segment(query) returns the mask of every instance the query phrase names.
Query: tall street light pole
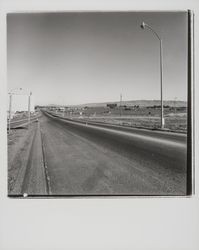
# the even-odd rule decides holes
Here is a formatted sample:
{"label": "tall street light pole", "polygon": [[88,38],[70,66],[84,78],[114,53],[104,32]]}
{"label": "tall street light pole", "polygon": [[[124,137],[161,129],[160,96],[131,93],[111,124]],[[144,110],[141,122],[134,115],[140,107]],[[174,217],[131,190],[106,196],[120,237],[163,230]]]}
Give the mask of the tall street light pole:
{"label": "tall street light pole", "polygon": [[16,89],[12,89],[8,94],[9,94],[9,121],[8,128],[8,132],[10,135],[11,127],[11,122],[12,108],[12,95],[14,94],[13,91],[18,90],[22,90],[22,88],[14,88]]}
{"label": "tall street light pole", "polygon": [[161,128],[163,129],[165,124],[164,119],[164,114],[163,97],[163,61],[162,44],[162,40],[161,38],[153,28],[144,22],[142,22],[141,27],[143,29],[148,28],[158,39],[160,43],[160,89],[161,105]]}
{"label": "tall street light pole", "polygon": [[9,118],[8,131],[9,135],[10,134],[11,128],[11,119],[12,105],[12,93],[9,93]]}
{"label": "tall street light pole", "polygon": [[30,119],[31,115],[30,117],[31,102],[31,97],[32,93],[31,91],[28,97],[28,129],[30,126]]}

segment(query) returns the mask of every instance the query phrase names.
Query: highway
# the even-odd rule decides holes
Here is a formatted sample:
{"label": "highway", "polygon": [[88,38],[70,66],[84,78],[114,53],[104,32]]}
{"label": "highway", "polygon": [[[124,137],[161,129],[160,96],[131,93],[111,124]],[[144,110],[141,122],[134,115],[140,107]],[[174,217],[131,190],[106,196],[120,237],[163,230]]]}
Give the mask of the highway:
{"label": "highway", "polygon": [[42,141],[45,165],[47,172],[47,178],[49,194],[53,195],[80,195],[84,194],[91,195],[160,195],[181,195],[186,194],[186,135],[168,132],[164,132],[138,129],[123,129],[116,126],[93,124],[55,117],[45,112],[39,119]]}

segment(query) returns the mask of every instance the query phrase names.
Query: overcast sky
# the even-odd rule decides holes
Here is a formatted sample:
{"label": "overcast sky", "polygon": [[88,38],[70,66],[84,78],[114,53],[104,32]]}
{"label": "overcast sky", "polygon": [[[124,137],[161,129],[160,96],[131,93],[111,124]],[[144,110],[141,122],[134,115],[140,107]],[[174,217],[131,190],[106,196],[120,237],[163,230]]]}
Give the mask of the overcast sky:
{"label": "overcast sky", "polygon": [[43,105],[50,104],[57,104],[72,105],[93,102],[118,101],[122,92],[123,100],[160,99],[159,41],[151,31],[140,29],[140,23],[144,21],[153,27],[162,38],[163,42],[164,73],[163,77],[164,93],[164,100],[187,100],[187,12],[158,13],[148,12],[124,12],[122,13],[62,13],[8,14],[7,20],[8,82],[8,90],[19,87],[23,88],[24,92],[32,91],[34,96],[35,104]]}

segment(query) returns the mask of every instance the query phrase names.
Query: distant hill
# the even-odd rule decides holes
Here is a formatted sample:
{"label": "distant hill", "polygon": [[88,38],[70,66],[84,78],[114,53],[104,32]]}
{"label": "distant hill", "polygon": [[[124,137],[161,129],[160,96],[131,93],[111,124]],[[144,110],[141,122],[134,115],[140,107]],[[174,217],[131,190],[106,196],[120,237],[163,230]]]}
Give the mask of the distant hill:
{"label": "distant hill", "polygon": [[[126,101],[122,101],[122,105],[131,106],[139,105],[141,107],[152,106],[156,105],[160,105],[160,101],[158,100],[128,100]],[[116,103],[119,107],[120,103],[121,102],[117,101],[115,102],[110,102],[92,103],[88,103],[77,105],[63,105],[51,104],[46,106],[50,106],[57,107],[63,106],[74,107],[106,107],[108,103],[109,104],[112,103]],[[167,105],[173,107],[187,107],[187,102],[185,101],[165,100],[167,101],[164,101],[164,105]]]}
{"label": "distant hill", "polygon": [[[160,101],[158,100],[129,100],[127,101],[122,101],[122,105],[130,106],[139,105],[141,107],[152,106],[156,105],[160,105]],[[185,101],[165,100],[167,101],[164,101],[164,105],[179,107],[187,107],[187,102]],[[93,103],[89,103],[78,105],[75,106],[78,107],[86,107],[84,106],[91,107],[105,107],[107,104],[112,103],[117,103],[117,105],[120,105],[120,102],[116,101],[117,102],[111,102]]]}

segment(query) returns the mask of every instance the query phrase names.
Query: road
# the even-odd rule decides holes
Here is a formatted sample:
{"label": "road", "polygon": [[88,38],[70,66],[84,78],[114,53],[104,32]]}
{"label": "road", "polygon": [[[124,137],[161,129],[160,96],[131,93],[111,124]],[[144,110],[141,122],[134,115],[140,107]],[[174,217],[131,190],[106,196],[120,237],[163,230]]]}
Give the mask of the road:
{"label": "road", "polygon": [[121,195],[168,195],[181,195],[186,194],[186,135],[166,132],[154,131],[138,129],[122,129],[116,126],[93,124],[58,118],[44,112],[43,115],[39,118],[44,157],[49,194],[61,195],[80,195],[84,194],[93,195],[99,194],[106,195],[116,194]]}

